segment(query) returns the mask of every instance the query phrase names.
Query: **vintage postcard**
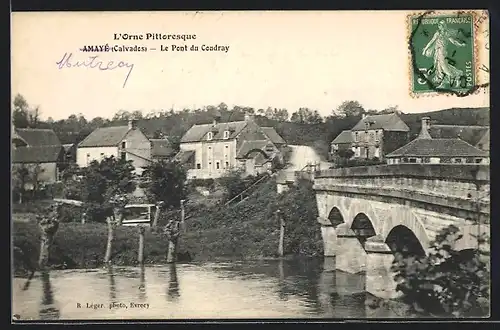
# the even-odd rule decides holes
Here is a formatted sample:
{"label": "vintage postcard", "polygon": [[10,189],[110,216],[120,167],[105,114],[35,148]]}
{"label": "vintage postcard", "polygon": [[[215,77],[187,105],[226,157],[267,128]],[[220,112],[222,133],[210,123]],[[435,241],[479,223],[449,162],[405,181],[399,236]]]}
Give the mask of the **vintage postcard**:
{"label": "vintage postcard", "polygon": [[63,321],[247,319],[331,319],[488,317],[490,313],[490,195],[489,14],[485,10],[419,11],[340,11],[80,12],[12,12],[12,82],[11,179],[12,195],[12,321]]}

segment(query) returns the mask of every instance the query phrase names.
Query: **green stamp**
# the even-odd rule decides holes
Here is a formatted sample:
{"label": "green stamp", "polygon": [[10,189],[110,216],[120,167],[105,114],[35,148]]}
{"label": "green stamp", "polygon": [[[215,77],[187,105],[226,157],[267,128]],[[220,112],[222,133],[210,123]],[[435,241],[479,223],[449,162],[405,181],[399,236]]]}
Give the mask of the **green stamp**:
{"label": "green stamp", "polygon": [[476,89],[476,68],[474,18],[474,13],[458,13],[452,14],[428,14],[409,16],[409,29],[410,35],[409,46],[411,54],[410,65],[411,92],[415,94],[443,92],[464,96],[469,94]]}

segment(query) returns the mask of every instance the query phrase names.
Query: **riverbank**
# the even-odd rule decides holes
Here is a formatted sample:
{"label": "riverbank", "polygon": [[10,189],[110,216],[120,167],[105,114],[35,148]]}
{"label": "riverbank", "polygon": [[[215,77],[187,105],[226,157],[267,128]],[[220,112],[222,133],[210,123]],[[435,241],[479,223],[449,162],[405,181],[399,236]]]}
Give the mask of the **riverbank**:
{"label": "riverbank", "polygon": [[[180,237],[178,248],[178,262],[189,261],[226,260],[254,260],[273,259],[278,257],[277,253],[279,236],[279,222],[274,215],[277,208],[281,209],[285,217],[286,227],[284,251],[286,256],[319,256],[323,255],[320,228],[316,221],[317,215],[315,196],[310,185],[305,184],[293,188],[288,192],[278,195],[274,180],[270,180],[251,196],[238,204],[218,209],[210,209],[201,216],[190,218],[186,221],[187,229]],[[54,269],[85,268],[97,268],[102,267],[107,239],[107,225],[102,223],[83,223],[73,222],[60,224],[50,255],[49,264]],[[40,232],[33,215],[26,213],[14,213],[13,235],[15,250],[14,256],[15,274],[20,275],[28,273],[31,267],[35,269],[39,253]],[[116,265],[130,266],[137,265],[137,256],[139,237],[137,227],[119,227],[116,231],[113,249],[112,262]],[[161,234],[149,228],[145,234],[144,259],[146,264],[160,264],[166,262],[167,241]]]}

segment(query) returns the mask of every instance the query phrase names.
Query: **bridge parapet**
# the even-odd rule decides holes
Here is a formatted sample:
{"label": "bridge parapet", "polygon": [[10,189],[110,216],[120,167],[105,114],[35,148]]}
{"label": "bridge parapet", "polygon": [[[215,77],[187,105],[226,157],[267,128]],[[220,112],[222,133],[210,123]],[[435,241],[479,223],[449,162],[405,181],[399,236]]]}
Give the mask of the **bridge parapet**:
{"label": "bridge parapet", "polygon": [[480,213],[489,217],[490,211],[490,203],[489,199],[490,181],[489,166],[485,165],[427,164],[398,164],[396,165],[385,165],[334,169],[321,171],[316,175],[314,187],[315,191],[328,191],[343,194],[351,194],[372,195],[445,206]]}

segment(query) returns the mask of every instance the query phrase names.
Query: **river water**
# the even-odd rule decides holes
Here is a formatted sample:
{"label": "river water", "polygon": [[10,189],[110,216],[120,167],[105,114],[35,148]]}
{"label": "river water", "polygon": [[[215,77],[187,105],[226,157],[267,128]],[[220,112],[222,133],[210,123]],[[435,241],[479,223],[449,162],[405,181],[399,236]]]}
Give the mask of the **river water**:
{"label": "river water", "polygon": [[[118,267],[84,270],[58,270],[43,274],[37,273],[27,286],[25,278],[13,278],[13,312],[20,320],[91,319],[160,319],[164,320],[181,319],[272,318],[362,318],[374,316],[373,311],[364,304],[373,297],[364,292],[365,276],[334,271],[331,259],[319,260],[310,260],[223,262],[195,263],[171,265],[157,265],[142,267]],[[390,310],[377,310],[376,317],[398,317]]]}

